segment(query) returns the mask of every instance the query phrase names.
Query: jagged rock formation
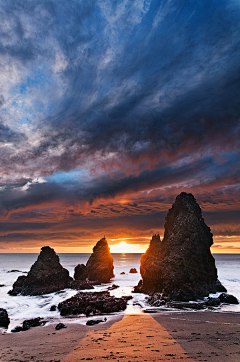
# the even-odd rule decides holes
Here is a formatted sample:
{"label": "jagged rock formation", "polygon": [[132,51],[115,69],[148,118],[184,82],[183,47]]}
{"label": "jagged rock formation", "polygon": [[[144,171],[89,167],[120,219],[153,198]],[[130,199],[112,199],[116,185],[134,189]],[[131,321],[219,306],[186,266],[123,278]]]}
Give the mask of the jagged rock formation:
{"label": "jagged rock formation", "polygon": [[25,295],[40,295],[55,292],[67,288],[72,280],[69,276],[69,272],[60,265],[59,259],[54,250],[48,246],[46,246],[41,248],[41,251],[36,262],[32,266],[27,276],[19,276],[15,283],[13,285],[13,289],[8,293],[13,296],[18,294]]}
{"label": "jagged rock formation", "polygon": [[42,326],[46,324],[47,321],[42,320],[42,318],[38,317],[33,319],[28,320],[24,320],[22,326],[17,326],[13,329],[10,331],[13,333],[15,333],[28,330],[32,327]]}
{"label": "jagged rock formation", "polygon": [[161,240],[159,235],[154,235],[151,240],[148,248],[146,252],[142,255],[141,259],[140,268],[140,273],[144,281],[140,281],[139,288],[141,288],[135,292],[144,292],[150,294],[159,291],[159,286],[161,282],[161,270],[162,266],[160,262],[161,258]]}
{"label": "jagged rock formation", "polygon": [[77,280],[85,280],[87,278],[87,274],[86,265],[82,264],[79,264],[75,267],[74,272],[74,279]]}
{"label": "jagged rock formation", "polygon": [[72,289],[77,290],[83,290],[90,289],[94,289],[94,286],[101,284],[99,281],[90,281],[86,282],[85,280],[72,280],[70,283],[69,287]]}
{"label": "jagged rock formation", "polygon": [[232,295],[227,294],[223,293],[221,294],[217,297],[209,297],[201,300],[197,302],[193,302],[171,301],[167,301],[163,299],[161,293],[154,293],[153,295],[148,298],[148,302],[151,306],[155,307],[159,307],[164,306],[164,308],[190,309],[194,309],[197,310],[210,308],[212,311],[212,307],[218,308],[222,304],[239,304],[237,298]]}
{"label": "jagged rock formation", "polygon": [[105,237],[100,240],[96,244],[93,249],[93,252],[90,257],[86,265],[81,264],[76,266],[74,276],[74,280],[86,280],[86,277],[90,281],[98,281],[101,283],[106,283],[110,281],[110,279],[114,277],[113,270],[113,259],[111,255],[110,250],[106,239]]}
{"label": "jagged rock formation", "polygon": [[202,212],[193,195],[182,192],[176,199],[166,218],[164,238],[161,242],[159,235],[154,235],[151,241],[148,249],[141,259],[141,263],[140,272],[142,276],[142,281],[134,291],[138,292],[140,291],[148,294],[152,294],[158,292],[162,293],[163,299],[170,300],[188,301],[209,295],[210,292],[217,292],[217,272],[214,259],[210,252],[210,248],[213,243],[212,233],[202,217]]}
{"label": "jagged rock formation", "polygon": [[76,295],[58,304],[58,308],[62,317],[71,314],[86,314],[87,316],[91,314],[96,315],[109,313],[121,311],[126,309],[127,303],[128,300],[132,299],[132,296],[124,296],[120,298],[115,297],[110,295],[109,291],[105,291],[101,292],[96,292],[86,293],[80,292]]}
{"label": "jagged rock formation", "polygon": [[2,308],[0,308],[0,327],[4,327],[7,328],[10,322],[10,320],[8,316],[8,314],[6,310]]}

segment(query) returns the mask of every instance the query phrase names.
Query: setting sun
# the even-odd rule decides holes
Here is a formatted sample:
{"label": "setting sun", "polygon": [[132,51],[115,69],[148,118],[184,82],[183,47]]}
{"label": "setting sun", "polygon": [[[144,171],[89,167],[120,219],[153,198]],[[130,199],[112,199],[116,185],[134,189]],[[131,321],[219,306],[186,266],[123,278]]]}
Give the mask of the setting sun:
{"label": "setting sun", "polygon": [[114,245],[110,245],[109,244],[111,253],[143,253],[146,251],[147,245],[132,244],[128,244],[124,241],[123,241],[119,243]]}

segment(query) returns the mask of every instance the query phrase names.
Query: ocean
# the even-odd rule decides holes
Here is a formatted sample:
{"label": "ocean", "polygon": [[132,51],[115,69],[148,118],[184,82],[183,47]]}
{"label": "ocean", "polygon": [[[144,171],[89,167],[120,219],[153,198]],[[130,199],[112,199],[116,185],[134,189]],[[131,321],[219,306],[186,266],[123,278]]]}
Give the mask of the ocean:
{"label": "ocean", "polygon": [[[61,317],[58,311],[50,311],[50,307],[76,294],[76,291],[68,289],[62,291],[40,296],[11,296],[7,294],[17,277],[25,272],[28,272],[32,264],[36,261],[38,254],[16,254],[0,254],[0,285],[5,285],[0,288],[0,308],[5,308],[8,312],[11,322],[7,331],[9,331],[24,320],[39,317],[52,321],[70,322],[72,321],[76,322],[76,316],[72,318]],[[119,285],[118,289],[110,291],[111,294],[117,297],[124,295],[132,295],[133,299],[129,301],[128,307],[122,314],[134,313],[135,314],[142,313],[145,308],[149,307],[145,300],[146,296],[139,293],[131,293],[132,288],[137,284],[141,277],[139,272],[140,264],[141,254],[120,253],[122,254],[112,254],[114,261],[114,268],[115,278],[111,279],[111,284],[105,284],[95,287],[94,291],[106,290],[113,283]],[[215,259],[218,272],[219,279],[227,289],[229,294],[234,294],[240,301],[240,254],[213,254]],[[77,264],[86,264],[90,254],[58,254],[63,267],[69,270],[70,276],[74,275],[74,269]],[[240,312],[240,305],[222,305],[221,308],[216,309],[216,312],[226,312],[231,311]],[[79,323],[86,324],[86,317],[81,316],[77,318]],[[130,268],[136,268],[139,273],[133,274],[129,273]],[[114,318],[114,316],[108,316],[108,318]],[[124,271],[126,274],[119,274]],[[163,309],[162,313],[167,313]],[[11,270],[19,270],[14,272]]]}

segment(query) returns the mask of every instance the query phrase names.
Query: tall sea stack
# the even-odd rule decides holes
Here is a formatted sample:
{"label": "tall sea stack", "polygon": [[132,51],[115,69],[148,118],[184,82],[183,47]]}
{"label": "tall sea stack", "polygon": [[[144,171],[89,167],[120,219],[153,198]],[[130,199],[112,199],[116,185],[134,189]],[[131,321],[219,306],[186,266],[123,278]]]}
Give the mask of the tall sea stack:
{"label": "tall sea stack", "polygon": [[209,293],[217,291],[217,270],[215,265],[215,261],[211,253],[210,248],[213,243],[212,234],[209,227],[206,225],[202,216],[202,212],[193,195],[182,192],[176,199],[172,207],[168,212],[166,219],[164,237],[161,242],[159,235],[154,235],[151,241],[148,249],[141,259],[141,263],[140,272],[142,276],[142,283],[139,284],[138,290],[145,293],[150,294],[157,292],[163,293],[163,297],[169,299],[183,301],[195,300],[198,298],[209,295]]}
{"label": "tall sea stack", "polygon": [[94,247],[93,252],[90,257],[86,265],[80,264],[76,266],[74,276],[74,280],[85,280],[86,278],[91,281],[98,281],[101,283],[106,283],[110,281],[110,279],[114,277],[113,270],[114,269],[113,262],[113,258],[110,251],[107,241],[105,237],[100,239]]}
{"label": "tall sea stack", "polygon": [[8,293],[11,295],[15,295],[19,294],[24,295],[40,295],[55,292],[67,288],[72,278],[69,277],[69,273],[67,269],[63,268],[59,261],[59,257],[56,255],[55,250],[47,246],[41,248],[41,251],[36,262],[32,265],[30,270],[27,276],[19,276],[15,283],[13,285],[13,289]]}

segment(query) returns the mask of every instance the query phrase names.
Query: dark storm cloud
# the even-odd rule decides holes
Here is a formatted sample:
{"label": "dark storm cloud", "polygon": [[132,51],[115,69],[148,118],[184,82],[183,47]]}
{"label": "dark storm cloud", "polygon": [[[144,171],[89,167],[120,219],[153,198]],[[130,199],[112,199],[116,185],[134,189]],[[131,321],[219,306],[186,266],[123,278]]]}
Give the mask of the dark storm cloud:
{"label": "dark storm cloud", "polygon": [[[43,183],[31,184],[28,185],[26,184],[22,187],[7,187],[0,191],[1,195],[1,199],[0,203],[2,212],[9,211],[13,209],[28,208],[26,207],[35,206],[48,203],[49,202],[53,202],[59,199],[63,202],[67,197],[71,195],[64,187],[58,184],[52,183]],[[27,186],[27,190],[23,188]]]}
{"label": "dark storm cloud", "polygon": [[[199,3],[191,1],[181,6],[178,1],[136,1],[116,4],[108,1],[86,3],[74,0],[71,4],[54,1],[44,1],[39,4],[17,0],[4,3],[2,7],[4,19],[13,25],[10,31],[8,26],[2,28],[3,34],[0,52],[9,54],[12,58],[22,62],[28,60],[32,66],[36,66],[36,58],[43,59],[48,66],[54,68],[54,61],[62,80],[68,87],[61,95],[52,92],[50,105],[55,104],[54,112],[47,114],[45,124],[48,128],[38,146],[29,146],[28,150],[10,157],[16,162],[22,162],[24,166],[31,160],[35,162],[42,157],[49,160],[44,167],[50,173],[59,170],[68,170],[82,164],[86,158],[94,156],[99,150],[103,155],[115,150],[120,158],[124,155],[130,158],[158,154],[161,158],[161,153],[174,154],[185,147],[190,147],[192,152],[196,152],[196,147],[210,146],[223,148],[239,147],[239,97],[240,93],[239,34],[240,8],[236,2],[210,0]],[[52,156],[51,151],[56,149],[60,144],[64,150],[57,156]],[[49,69],[48,77],[52,76]]]}
{"label": "dark storm cloud", "polygon": [[[9,186],[0,191],[1,199],[0,204],[2,212],[14,209],[28,208],[30,206],[44,205],[50,202],[58,202],[74,204],[80,201],[94,201],[94,199],[102,197],[106,198],[113,197],[118,194],[125,193],[131,191],[139,191],[156,186],[162,186],[167,183],[180,182],[188,179],[193,174],[198,174],[200,178],[202,172],[208,167],[212,166],[212,160],[207,159],[203,161],[198,162],[194,165],[185,165],[181,167],[172,168],[168,167],[150,171],[145,170],[138,176],[132,176],[125,177],[121,174],[112,179],[106,176],[98,179],[94,179],[87,183],[78,184],[80,183],[70,184],[68,183],[62,184],[54,182],[42,183],[27,183],[23,186],[17,187]],[[204,183],[204,179],[201,181]]]}
{"label": "dark storm cloud", "polygon": [[[90,148],[90,153],[99,150],[105,151],[121,150],[133,157],[139,154],[165,151],[170,152],[193,143],[192,147],[194,151],[197,144],[203,146],[217,136],[217,145],[226,138],[227,145],[232,134],[238,135],[239,105],[239,52],[237,48],[239,41],[238,23],[240,14],[227,9],[227,3],[211,2],[203,2],[198,6],[191,0],[188,7],[179,7],[175,1],[170,8],[167,2],[153,2],[148,12],[141,22],[128,31],[127,36],[123,34],[119,41],[120,52],[113,47],[113,60],[101,71],[99,85],[94,80],[90,87],[84,88],[85,93],[97,91],[96,99],[89,109],[83,111],[79,97],[83,88],[80,82],[74,84],[74,94],[70,94],[70,103],[66,99],[65,114],[70,117],[70,123],[73,128],[77,126],[84,132],[83,142]],[[165,16],[158,24],[156,19],[158,12],[166,12]],[[224,22],[218,22],[224,14]],[[229,124],[226,130],[226,118]],[[112,89],[108,86],[112,83]]]}
{"label": "dark storm cloud", "polygon": [[[153,198],[167,204],[172,202],[181,189],[192,191],[207,208],[217,204],[232,206],[239,182],[240,98],[240,4],[233,0],[205,0],[198,2],[191,0],[185,2],[161,0],[93,1],[74,0],[70,2],[55,0],[45,0],[38,2],[31,0],[0,0],[0,11],[2,20],[0,26],[0,96],[0,211],[5,219],[17,210],[19,219],[30,215],[26,228],[38,229],[36,218],[44,218],[47,209],[52,209],[55,216],[57,207],[73,210],[67,217],[77,218],[82,214],[74,209],[78,204],[111,198],[132,193],[149,192],[143,206],[137,198],[136,205],[126,206],[125,210],[114,205],[105,212],[104,217],[113,214],[120,217],[139,211],[143,217],[150,213]],[[48,177],[63,172],[67,173],[75,169],[88,175],[64,182]],[[100,211],[92,207],[91,217],[99,217]],[[208,215],[212,224],[218,219],[214,213]],[[42,223],[47,229],[56,226]],[[166,188],[158,193],[153,188]],[[12,224],[16,238],[20,237]],[[231,221],[226,213],[226,224]],[[225,218],[219,215],[219,223]]]}
{"label": "dark storm cloud", "polygon": [[[35,183],[28,182],[23,185],[11,185],[0,190],[0,209],[3,214],[10,211],[20,209],[27,209],[31,207],[47,207],[47,205],[52,203],[53,207],[57,204],[70,205],[76,205],[80,202],[92,202],[97,199],[104,198],[112,198],[118,195],[153,189],[155,187],[163,187],[167,185],[188,183],[197,190],[200,187],[216,187],[219,182],[225,183],[230,179],[234,185],[234,179],[239,179],[239,169],[236,169],[236,162],[231,162],[221,166],[221,172],[216,176],[215,168],[218,167],[212,158],[205,158],[190,164],[188,163],[172,167],[168,166],[152,170],[145,170],[136,176],[134,175],[126,176],[122,173],[115,173],[115,177],[103,176],[98,178],[92,179],[87,182],[66,182],[63,184],[57,182]],[[200,196],[202,200],[214,203],[217,193],[213,196]],[[235,189],[228,192],[225,188],[224,193],[231,195],[231,191],[236,193]],[[168,200],[166,192],[161,201]]]}
{"label": "dark storm cloud", "polygon": [[11,142],[18,143],[21,141],[26,140],[26,136],[24,136],[24,134],[19,133],[15,132],[8,127],[4,125],[0,122],[0,146],[2,142],[3,143]]}

